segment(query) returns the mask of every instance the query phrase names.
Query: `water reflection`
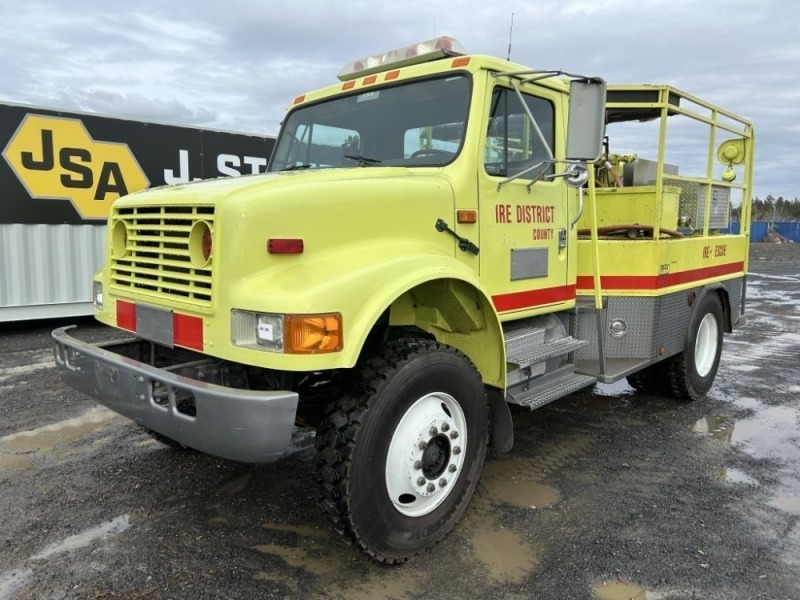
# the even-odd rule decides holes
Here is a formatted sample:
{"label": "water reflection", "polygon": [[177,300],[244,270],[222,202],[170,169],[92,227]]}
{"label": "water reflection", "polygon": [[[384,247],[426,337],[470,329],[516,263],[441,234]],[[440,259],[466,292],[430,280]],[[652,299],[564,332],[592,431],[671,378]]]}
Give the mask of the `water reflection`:
{"label": "water reflection", "polygon": [[709,436],[720,441],[729,442],[733,441],[733,437],[735,424],[734,420],[725,416],[709,415],[696,421],[692,428],[693,433]]}

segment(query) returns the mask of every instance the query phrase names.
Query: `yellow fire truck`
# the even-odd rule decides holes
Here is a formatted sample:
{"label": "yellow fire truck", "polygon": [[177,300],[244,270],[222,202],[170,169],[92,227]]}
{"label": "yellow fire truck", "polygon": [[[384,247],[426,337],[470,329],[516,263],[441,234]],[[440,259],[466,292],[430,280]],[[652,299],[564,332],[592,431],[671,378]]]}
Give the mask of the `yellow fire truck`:
{"label": "yellow fire truck", "polygon": [[[626,378],[636,388],[688,400],[702,398],[711,387],[719,364],[723,333],[743,324],[754,141],[752,124],[725,110],[666,85],[608,85],[600,78],[531,69],[496,58],[467,54],[455,39],[444,37],[347,64],[334,85],[296,97],[289,108],[266,174],[162,187],[118,199],[108,220],[107,260],[94,279],[94,313],[101,322],[133,334],[113,343],[91,346],[67,328],[53,332],[56,359],[70,384],[137,423],[162,442],[240,461],[271,462],[284,455],[295,427],[315,428],[321,507],[336,531],[379,562],[401,562],[437,542],[454,526],[476,488],[488,445],[507,452],[512,447],[511,403],[534,409],[589,385]],[[727,234],[730,207],[741,204],[741,234]]]}

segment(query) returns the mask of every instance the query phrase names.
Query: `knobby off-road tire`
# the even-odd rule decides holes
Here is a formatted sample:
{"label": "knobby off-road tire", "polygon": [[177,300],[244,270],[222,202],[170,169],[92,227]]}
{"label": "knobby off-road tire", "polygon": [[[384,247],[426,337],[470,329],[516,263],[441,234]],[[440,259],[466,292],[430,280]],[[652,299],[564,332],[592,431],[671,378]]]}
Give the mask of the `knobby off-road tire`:
{"label": "knobby off-road tire", "polygon": [[661,362],[627,376],[628,383],[638,392],[648,394],[653,394],[658,395],[663,393],[665,387],[664,366]]}
{"label": "knobby off-road tire", "polygon": [[488,405],[485,390],[476,369],[466,356],[453,348],[428,340],[401,340],[391,343],[377,356],[367,360],[359,376],[358,393],[342,398],[318,428],[315,445],[318,452],[317,478],[320,488],[319,504],[335,530],[375,560],[386,563],[402,562],[441,540],[454,526],[474,492],[484,463],[488,439]]}
{"label": "knobby off-road tire", "polygon": [[665,381],[669,395],[680,400],[698,400],[704,397],[713,384],[719,365],[723,340],[723,309],[718,295],[712,291],[703,295],[690,320],[685,347],[683,352],[665,361]]}

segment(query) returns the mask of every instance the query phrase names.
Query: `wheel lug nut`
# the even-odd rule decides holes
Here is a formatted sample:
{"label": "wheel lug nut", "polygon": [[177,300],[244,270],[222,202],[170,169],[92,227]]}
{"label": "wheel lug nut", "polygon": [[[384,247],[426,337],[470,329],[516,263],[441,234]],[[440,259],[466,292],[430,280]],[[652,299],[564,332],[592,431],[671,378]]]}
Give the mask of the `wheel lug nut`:
{"label": "wheel lug nut", "polygon": [[448,468],[449,472],[453,473],[454,472],[458,469],[457,468],[455,464],[451,464]]}
{"label": "wheel lug nut", "polygon": [[458,433],[458,432],[454,430],[455,431],[450,432],[450,438],[453,439],[457,439],[459,434]]}
{"label": "wheel lug nut", "polygon": [[414,468],[418,470],[422,469],[423,465],[422,461],[421,460],[417,460],[414,464]]}
{"label": "wheel lug nut", "polygon": [[457,455],[461,453],[461,448],[460,446],[457,446],[453,447],[453,454],[455,454]]}
{"label": "wheel lug nut", "polygon": [[429,434],[432,436],[434,436],[438,434],[438,429],[434,426],[432,426],[429,430]]}
{"label": "wheel lug nut", "polygon": [[446,422],[442,424],[441,429],[444,433],[445,432],[449,431],[450,427],[448,423],[446,423]]}
{"label": "wheel lug nut", "polygon": [[429,485],[428,483],[427,490],[429,492],[434,492],[436,488],[435,484],[431,483]]}
{"label": "wheel lug nut", "polygon": [[447,484],[447,480],[444,478],[440,478],[439,482],[439,486],[441,487],[445,487]]}
{"label": "wheel lug nut", "polygon": [[421,450],[425,450],[428,446],[427,442],[423,441],[420,441],[418,445],[418,448]]}
{"label": "wheel lug nut", "polygon": [[421,486],[425,484],[426,480],[424,477],[420,477],[417,479],[417,483],[420,487]]}

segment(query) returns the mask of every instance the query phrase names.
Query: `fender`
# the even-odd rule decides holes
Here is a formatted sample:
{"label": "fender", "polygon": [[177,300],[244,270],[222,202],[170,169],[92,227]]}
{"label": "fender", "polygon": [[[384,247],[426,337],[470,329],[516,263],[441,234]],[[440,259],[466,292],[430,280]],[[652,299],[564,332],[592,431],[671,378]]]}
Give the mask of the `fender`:
{"label": "fender", "polygon": [[[425,295],[425,306],[435,307],[438,302],[450,302],[447,308],[452,316],[458,309],[452,302],[460,303],[465,306],[471,295],[473,318],[437,320],[434,314],[427,321],[429,330],[438,339],[461,350],[474,361],[486,384],[505,389],[505,348],[499,318],[475,271],[466,264],[454,258],[455,246],[450,241],[444,248],[435,232],[431,243],[421,243],[417,240],[358,240],[290,265],[272,268],[241,280],[230,290],[231,308],[288,314],[311,314],[337,312],[342,313],[344,348],[339,353],[300,356],[257,352],[256,362],[252,350],[233,349],[237,360],[270,368],[303,371],[354,367],[369,333],[388,308],[394,316],[392,324],[409,323],[409,300],[414,294]],[[440,282],[443,294],[438,297],[433,282]]]}
{"label": "fender", "polygon": [[[697,307],[705,296],[710,293],[716,293],[720,298],[723,314],[723,328],[724,333],[731,333],[733,329],[733,325],[731,311],[730,302],[727,289],[721,282],[716,282],[704,286],[696,292],[696,296],[692,304],[692,309],[690,315],[689,324],[693,318]],[[688,325],[687,327],[687,336],[688,334]]]}

